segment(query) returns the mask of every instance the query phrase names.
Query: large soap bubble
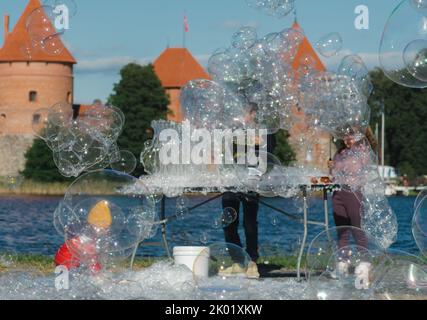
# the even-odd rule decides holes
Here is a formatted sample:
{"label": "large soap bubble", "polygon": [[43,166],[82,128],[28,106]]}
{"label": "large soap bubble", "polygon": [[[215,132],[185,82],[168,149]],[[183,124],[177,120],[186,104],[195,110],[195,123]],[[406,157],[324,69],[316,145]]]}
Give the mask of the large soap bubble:
{"label": "large soap bubble", "polygon": [[417,209],[417,208],[420,203],[427,195],[427,189],[423,189],[425,190],[420,191],[417,196],[415,201],[414,202],[414,210]]}
{"label": "large soap bubble", "polygon": [[423,39],[418,39],[420,40],[415,40],[411,42],[405,47],[403,55],[404,60],[406,67],[410,74],[420,81],[427,82],[427,40]]}
{"label": "large soap bubble", "polygon": [[380,48],[380,61],[381,67],[386,75],[393,81],[403,86],[415,88],[423,88],[427,87],[426,76],[426,61],[427,19],[425,15],[424,2],[411,0],[404,0],[395,8],[388,20],[383,33]]}
{"label": "large soap bubble", "polygon": [[388,259],[385,251],[377,241],[364,231],[353,227],[346,226],[334,228],[324,231],[314,238],[310,245],[307,253],[306,272],[309,283],[308,288],[312,297],[322,300],[327,300],[368,299],[373,297],[374,291],[385,272]]}
{"label": "large soap bubble", "polygon": [[234,167],[237,177],[247,190],[255,192],[268,197],[275,197],[277,194],[277,190],[279,190],[284,176],[280,160],[274,155],[264,151],[260,151],[257,157],[253,159],[249,157],[245,157],[245,159],[236,159],[238,160]]}
{"label": "large soap bubble", "polygon": [[387,271],[379,283],[376,289],[376,298],[386,300],[405,300],[424,299],[427,293],[427,269],[424,263],[420,258],[402,251],[396,250],[389,250],[388,253],[390,260],[387,266]]}
{"label": "large soap bubble", "polygon": [[[155,204],[147,189],[140,180],[125,174],[113,171],[103,170],[86,174],[77,179],[68,189],[63,200],[54,213],[54,224],[56,228],[66,238],[66,244],[74,259],[78,260],[83,265],[89,266],[95,263],[107,267],[111,260],[117,257],[125,257],[130,255],[134,246],[149,236],[155,217]],[[138,195],[134,191],[138,189]]]}
{"label": "large soap bubble", "polygon": [[57,6],[43,5],[33,10],[29,15],[26,22],[26,27],[30,40],[32,46],[31,51],[41,49],[46,53],[50,55],[60,55],[65,49],[61,41],[61,37],[69,27],[70,17],[68,10],[65,13],[63,8]]}
{"label": "large soap bubble", "polygon": [[324,36],[316,43],[316,47],[320,54],[325,57],[331,57],[338,54],[338,52],[342,49],[343,43],[343,42],[342,38],[340,34],[335,32],[336,33],[331,33]]}
{"label": "large soap bubble", "polygon": [[246,279],[246,273],[250,259],[249,255],[242,248],[230,243],[216,243],[209,246],[199,254],[194,263],[193,270],[194,279],[196,283],[197,295],[199,299],[208,300],[240,300],[248,299],[248,280]]}
{"label": "large soap bubble", "polygon": [[412,231],[417,245],[421,253],[425,256],[427,256],[427,196],[420,200],[415,210],[415,211],[412,223]]}

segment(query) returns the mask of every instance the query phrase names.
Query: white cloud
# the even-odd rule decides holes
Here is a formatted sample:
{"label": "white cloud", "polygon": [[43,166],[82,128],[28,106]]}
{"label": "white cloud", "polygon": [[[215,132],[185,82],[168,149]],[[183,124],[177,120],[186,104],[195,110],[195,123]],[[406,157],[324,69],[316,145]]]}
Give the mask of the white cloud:
{"label": "white cloud", "polygon": [[136,58],[128,56],[118,56],[114,57],[99,58],[92,60],[82,60],[78,61],[76,68],[76,73],[107,73],[118,72],[121,68],[127,64],[132,63],[136,63],[144,65],[148,63],[152,60],[148,58]]}
{"label": "white cloud", "polygon": [[230,21],[226,21],[221,24],[221,27],[227,29],[231,29],[236,30],[244,26],[250,27],[257,28],[259,27],[259,23],[255,22],[243,23],[241,21],[237,21],[229,20]]}
{"label": "white cloud", "polygon": [[[326,58],[319,55],[321,59],[327,66],[328,70],[335,71],[337,70],[343,58],[348,55],[355,54],[361,57],[368,69],[371,70],[377,67],[380,67],[380,63],[379,54],[375,52],[367,52],[355,53],[349,50],[343,50],[337,55],[330,58]],[[388,64],[396,65],[397,64],[401,64],[402,59],[402,55],[397,52],[391,52],[383,54],[384,60],[388,60]]]}

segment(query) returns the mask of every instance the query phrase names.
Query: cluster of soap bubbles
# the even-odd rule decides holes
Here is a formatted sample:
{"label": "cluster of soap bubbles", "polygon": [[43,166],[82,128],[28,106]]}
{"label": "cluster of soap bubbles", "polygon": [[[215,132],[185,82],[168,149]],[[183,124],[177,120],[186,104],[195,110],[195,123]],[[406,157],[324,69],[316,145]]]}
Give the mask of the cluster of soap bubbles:
{"label": "cluster of soap bubbles", "polygon": [[393,11],[387,22],[383,33],[379,51],[381,67],[384,72],[390,79],[398,84],[408,87],[415,88],[427,88],[427,27],[426,21],[427,9],[427,0],[403,0]]}
{"label": "cluster of soap bubbles", "polygon": [[377,165],[378,161],[375,154],[366,138],[362,137],[359,141],[349,138],[354,140],[352,146],[343,150],[336,155],[334,159],[334,166],[332,172],[336,183],[342,185],[347,192],[352,192],[361,204],[362,228],[376,239],[383,247],[388,248],[391,244],[395,242],[398,230],[397,218],[395,214],[392,210],[385,195],[385,185],[381,177]]}
{"label": "cluster of soap bubbles", "polygon": [[105,168],[109,166],[115,170],[127,173],[133,172],[136,167],[136,158],[131,152],[119,150],[116,141],[121,133],[125,121],[125,117],[120,109],[96,103],[89,106],[81,106],[77,117],[71,105],[62,102],[54,105],[50,108],[37,110],[34,114],[33,130],[37,136],[44,140],[53,152],[53,159],[61,174],[66,177],[76,177],[85,171],[91,171]]}
{"label": "cluster of soap bubbles", "polygon": [[261,11],[269,15],[277,17],[282,18],[286,16],[294,10],[295,4],[295,0],[246,0],[247,4],[251,7]]}
{"label": "cluster of soap bubbles", "polygon": [[[304,36],[300,30],[295,28],[288,29],[259,38],[255,29],[250,27],[243,27],[232,36],[231,47],[217,50],[210,58],[208,64],[208,72],[213,80],[233,93],[233,98],[240,102],[238,106],[240,115],[239,119],[243,119],[245,128],[266,129],[271,133],[276,133],[280,128],[288,129],[292,126],[291,108],[298,104],[298,98],[294,71],[292,65],[298,49],[303,40]],[[191,104],[185,97],[181,101],[184,108]],[[227,104],[234,105],[234,100]],[[245,112],[241,114],[243,108]]]}
{"label": "cluster of soap bubbles", "polygon": [[26,30],[29,36],[29,41],[22,49],[23,53],[30,59],[40,50],[50,55],[58,55],[62,53],[65,48],[60,38],[70,29],[71,19],[77,14],[77,7],[74,0],[46,0],[41,6],[33,10],[28,16],[26,22]]}
{"label": "cluster of soap bubbles", "polygon": [[368,99],[372,91],[372,85],[369,78],[369,72],[365,65],[360,57],[356,55],[350,55],[343,58],[337,73],[325,72],[319,72],[308,75],[301,80],[301,104],[302,104],[309,122],[314,126],[333,135],[336,139],[341,139],[348,135],[364,135],[369,124],[370,116],[370,108],[368,104]]}
{"label": "cluster of soap bubbles", "polygon": [[307,255],[307,272],[308,284],[307,289],[309,297],[322,300],[353,300],[361,299],[365,300],[372,299],[398,300],[425,296],[427,289],[427,270],[423,261],[419,258],[404,252],[393,250],[387,250],[366,231],[352,227],[338,227],[321,232],[310,244]]}
{"label": "cluster of soap bubbles", "polygon": [[[137,245],[152,234],[152,229],[155,224],[156,210],[154,199],[148,195],[149,191],[140,180],[126,174],[110,170],[101,170],[84,174],[72,183],[54,213],[54,226],[59,233],[64,236],[68,248],[74,261],[66,262],[76,267],[85,267],[92,268],[96,265],[103,270],[116,265],[130,256]],[[142,193],[134,194],[134,189],[140,190]]]}

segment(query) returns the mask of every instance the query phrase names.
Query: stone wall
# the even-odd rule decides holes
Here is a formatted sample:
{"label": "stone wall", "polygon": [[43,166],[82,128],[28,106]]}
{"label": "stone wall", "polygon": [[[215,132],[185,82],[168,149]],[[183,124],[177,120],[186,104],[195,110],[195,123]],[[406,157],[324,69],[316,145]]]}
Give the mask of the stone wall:
{"label": "stone wall", "polygon": [[19,175],[19,172],[23,170],[25,166],[25,152],[31,147],[34,137],[31,135],[0,135],[0,176],[15,176]]}

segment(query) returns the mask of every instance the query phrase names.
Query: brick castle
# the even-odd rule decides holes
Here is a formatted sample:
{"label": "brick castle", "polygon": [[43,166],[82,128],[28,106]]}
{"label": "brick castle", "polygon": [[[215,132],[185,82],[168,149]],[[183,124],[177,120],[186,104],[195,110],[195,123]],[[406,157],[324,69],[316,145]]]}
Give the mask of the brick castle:
{"label": "brick castle", "polygon": [[[28,52],[30,40],[26,27],[26,21],[31,12],[41,6],[40,0],[30,0],[13,30],[9,29],[9,15],[4,15],[4,43],[0,51],[0,176],[18,175],[25,165],[24,153],[31,146],[34,138],[32,129],[33,123],[40,121],[40,116],[35,112],[39,109],[47,108],[61,101],[66,101],[73,105],[73,84],[74,80],[73,67],[77,62],[61,41],[59,44],[62,48],[61,53],[56,55],[50,55],[41,50]],[[168,120],[181,121],[182,117],[179,99],[180,90],[189,80],[210,77],[186,48],[167,48],[154,63],[155,70],[163,85],[170,97],[171,103],[170,108],[172,112]],[[300,47],[293,68],[298,69],[303,56],[310,55],[315,60],[317,70],[325,70],[324,66],[314,51],[308,40],[304,39]],[[314,149],[314,161],[322,167],[326,161],[323,154],[329,147],[330,138],[327,134],[319,138],[319,142]],[[307,128],[295,126],[291,133],[291,141],[299,161],[305,161],[306,156],[298,138]],[[293,28],[299,28],[298,24],[294,24]]]}

